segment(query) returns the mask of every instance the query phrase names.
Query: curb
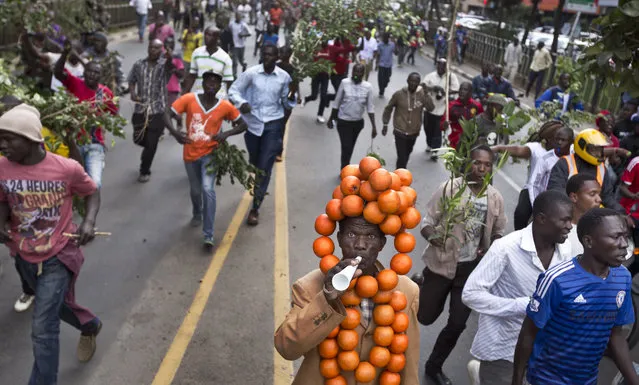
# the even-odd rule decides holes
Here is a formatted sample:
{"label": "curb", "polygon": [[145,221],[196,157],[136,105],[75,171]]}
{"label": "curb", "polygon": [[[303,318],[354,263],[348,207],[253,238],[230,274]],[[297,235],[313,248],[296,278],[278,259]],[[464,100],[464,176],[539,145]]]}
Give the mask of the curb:
{"label": "curb", "polygon": [[116,44],[121,43],[121,42],[137,36],[137,27],[130,27],[130,28],[113,33],[108,34],[108,42],[111,44]]}

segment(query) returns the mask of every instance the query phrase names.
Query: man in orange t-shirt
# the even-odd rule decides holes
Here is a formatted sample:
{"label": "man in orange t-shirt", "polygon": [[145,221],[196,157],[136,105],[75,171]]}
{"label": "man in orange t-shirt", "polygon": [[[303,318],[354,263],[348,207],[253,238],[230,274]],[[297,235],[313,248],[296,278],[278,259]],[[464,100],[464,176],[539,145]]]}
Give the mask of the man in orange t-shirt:
{"label": "man in orange t-shirt", "polygon": [[281,18],[283,13],[283,9],[280,6],[280,4],[277,0],[273,5],[269,12],[271,25],[272,23],[275,28],[275,33],[279,35],[279,31],[281,22]]}
{"label": "man in orange t-shirt", "polygon": [[[203,223],[204,245],[209,251],[214,247],[213,235],[216,206],[215,185],[215,173],[207,173],[207,166],[213,159],[212,153],[218,144],[230,136],[239,134],[247,130],[247,125],[236,107],[228,101],[219,99],[215,96],[220,89],[222,81],[222,75],[210,71],[204,73],[202,82],[203,92],[198,94],[193,93],[185,94],[172,104],[172,113],[178,116],[186,112],[186,122],[188,142],[184,145],[183,154],[186,170],[190,185],[190,191],[193,208],[193,217],[190,224],[194,227],[198,227]],[[232,121],[233,129],[229,131],[220,131],[223,120]]]}

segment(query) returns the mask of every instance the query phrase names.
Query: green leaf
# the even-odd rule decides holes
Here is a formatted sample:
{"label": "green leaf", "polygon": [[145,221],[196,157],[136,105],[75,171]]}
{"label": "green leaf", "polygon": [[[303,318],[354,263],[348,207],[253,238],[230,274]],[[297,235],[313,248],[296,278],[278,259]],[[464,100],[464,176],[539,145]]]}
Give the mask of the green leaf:
{"label": "green leaf", "polygon": [[635,1],[631,1],[626,3],[620,7],[619,8],[620,11],[627,16],[634,18],[639,17],[639,2]]}

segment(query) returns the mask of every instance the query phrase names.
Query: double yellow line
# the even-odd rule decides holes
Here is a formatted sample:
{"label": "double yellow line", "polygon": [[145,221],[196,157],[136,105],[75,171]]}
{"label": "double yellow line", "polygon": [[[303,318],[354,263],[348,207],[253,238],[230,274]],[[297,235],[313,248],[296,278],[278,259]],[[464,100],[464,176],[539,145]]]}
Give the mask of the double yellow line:
{"label": "double yellow line", "polygon": [[[238,206],[219,246],[216,251],[196,293],[192,303],[167,352],[154,378],[152,385],[170,385],[173,381],[195,332],[217,279],[252,201],[252,196],[246,191]],[[290,308],[288,231],[288,220],[286,170],[284,161],[275,164],[275,240],[274,283],[274,328],[280,325]],[[274,385],[290,385],[293,377],[293,366],[292,362],[284,360],[273,347],[274,373]],[[289,128],[288,124],[283,144],[285,150],[288,139]]]}

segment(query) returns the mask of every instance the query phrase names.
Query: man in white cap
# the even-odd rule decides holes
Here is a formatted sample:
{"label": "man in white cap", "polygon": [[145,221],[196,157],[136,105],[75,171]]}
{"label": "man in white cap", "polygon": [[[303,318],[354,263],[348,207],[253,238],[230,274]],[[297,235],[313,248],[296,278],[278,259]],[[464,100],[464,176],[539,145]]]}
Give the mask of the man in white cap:
{"label": "man in white cap", "polygon": [[[75,283],[84,259],[80,247],[93,239],[95,222],[99,207],[99,191],[95,183],[78,162],[45,151],[43,147],[42,127],[38,111],[33,107],[21,103],[0,117],[0,152],[5,156],[0,159],[0,243],[6,244],[14,258],[21,277],[35,293],[35,303],[32,321],[32,339],[35,362],[33,366],[29,384],[56,384],[58,371],[60,319],[82,331],[77,351],[79,361],[86,362],[92,358],[96,348],[96,338],[103,324],[92,312],[75,303]],[[86,196],[86,216],[78,228],[73,222],[73,195]]]}

